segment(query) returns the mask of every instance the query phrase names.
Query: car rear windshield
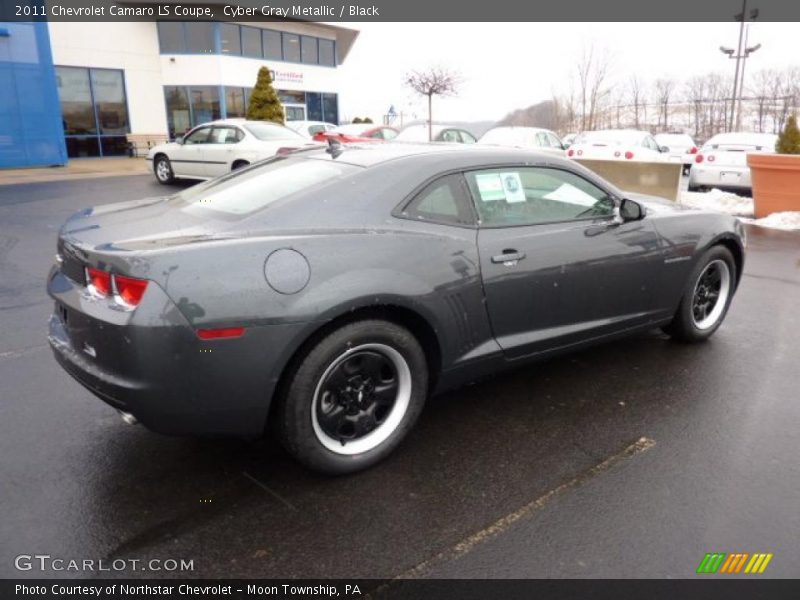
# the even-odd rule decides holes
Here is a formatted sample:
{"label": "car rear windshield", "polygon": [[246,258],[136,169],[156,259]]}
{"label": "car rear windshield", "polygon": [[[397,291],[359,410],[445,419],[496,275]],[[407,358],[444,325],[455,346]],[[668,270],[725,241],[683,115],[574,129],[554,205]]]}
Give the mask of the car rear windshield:
{"label": "car rear windshield", "polygon": [[613,130],[602,130],[598,131],[586,132],[579,134],[575,140],[574,144],[622,145],[623,144],[638,144],[644,136],[637,132]]}
{"label": "car rear windshield", "polygon": [[248,122],[242,125],[248,131],[259,140],[266,141],[288,139],[304,139],[300,134],[288,128],[279,125],[262,122]]}
{"label": "car rear windshield", "polygon": [[263,209],[274,202],[347,176],[362,169],[353,165],[322,160],[292,157],[274,159],[264,163],[258,164],[190,188],[177,194],[174,198],[186,203],[185,211],[198,215],[212,215],[217,212],[221,215],[242,216]]}

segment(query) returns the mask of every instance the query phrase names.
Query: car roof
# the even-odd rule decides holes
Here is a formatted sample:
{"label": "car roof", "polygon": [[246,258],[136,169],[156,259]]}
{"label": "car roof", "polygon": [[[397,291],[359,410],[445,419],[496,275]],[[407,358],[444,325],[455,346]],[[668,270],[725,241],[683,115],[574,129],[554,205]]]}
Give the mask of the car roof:
{"label": "car roof", "polygon": [[546,162],[570,167],[573,162],[543,153],[509,147],[481,146],[474,144],[449,144],[393,141],[389,143],[369,143],[340,145],[340,152],[331,154],[330,147],[319,146],[298,151],[296,155],[314,159],[333,160],[363,167],[370,167],[389,162],[424,160],[435,158],[440,162],[451,163],[452,168],[467,168],[477,166],[489,166],[493,164],[530,164]]}

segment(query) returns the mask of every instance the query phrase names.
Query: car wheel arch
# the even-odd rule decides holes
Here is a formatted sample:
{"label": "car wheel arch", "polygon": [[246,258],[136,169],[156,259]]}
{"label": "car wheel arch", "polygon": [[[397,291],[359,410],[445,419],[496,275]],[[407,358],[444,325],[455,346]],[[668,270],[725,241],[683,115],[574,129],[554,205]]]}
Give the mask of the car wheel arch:
{"label": "car wheel arch", "polygon": [[736,268],[735,289],[741,281],[744,261],[744,250],[738,241],[732,237],[727,235],[722,235],[717,237],[709,244],[703,248],[703,253],[712,247],[719,245],[726,247],[730,251],[733,256]]}
{"label": "car wheel arch", "polygon": [[279,404],[275,400],[285,393],[294,372],[306,354],[322,339],[333,331],[353,322],[371,319],[382,319],[407,328],[416,338],[424,350],[429,369],[429,393],[436,389],[442,364],[441,344],[435,329],[428,319],[417,311],[399,304],[382,303],[362,306],[354,309],[350,308],[331,319],[306,332],[302,339],[295,347],[281,369],[270,403],[265,430],[266,431]]}

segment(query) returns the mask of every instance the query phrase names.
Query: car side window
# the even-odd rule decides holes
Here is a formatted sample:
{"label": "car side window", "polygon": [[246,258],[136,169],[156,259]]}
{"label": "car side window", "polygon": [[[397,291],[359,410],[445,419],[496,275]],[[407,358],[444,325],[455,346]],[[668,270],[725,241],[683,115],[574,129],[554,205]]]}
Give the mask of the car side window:
{"label": "car side window", "polygon": [[325,132],[327,129],[325,125],[312,125],[308,127],[308,131],[309,135],[313,136],[314,135],[321,132]]}
{"label": "car side window", "polygon": [[471,134],[465,130],[461,130],[460,133],[461,138],[461,142],[467,144],[472,144],[477,142],[476,138]]}
{"label": "car side window", "polygon": [[614,200],[605,191],[578,175],[567,170],[543,167],[508,167],[469,172],[466,179],[482,225],[487,226],[516,226],[612,217],[614,213]]}
{"label": "car side window", "polygon": [[203,127],[195,130],[188,135],[184,139],[184,144],[200,144],[209,142],[209,138],[212,128],[210,127]]}
{"label": "car side window", "polygon": [[562,141],[558,139],[558,137],[553,134],[549,133],[546,134],[550,142],[551,147],[557,148],[561,148],[564,146],[563,145]]}
{"label": "car side window", "polygon": [[442,132],[441,137],[441,141],[446,142],[451,142],[460,143],[460,139],[458,131],[451,129],[447,129]]}
{"label": "car side window", "polygon": [[542,132],[537,132],[536,137],[537,145],[541,147],[551,147],[550,141],[546,133]]}
{"label": "car side window", "polygon": [[383,131],[383,136],[384,140],[390,140],[394,139],[397,135],[396,131],[390,128],[385,128],[381,131]]}
{"label": "car side window", "polygon": [[235,144],[242,139],[243,135],[240,131],[235,128],[229,127],[218,127],[214,128],[208,141],[208,143],[217,144]]}
{"label": "car side window", "polygon": [[460,174],[452,174],[440,178],[429,184],[418,193],[405,207],[402,212],[402,216],[416,220],[458,225],[474,225],[474,217],[470,202]]}

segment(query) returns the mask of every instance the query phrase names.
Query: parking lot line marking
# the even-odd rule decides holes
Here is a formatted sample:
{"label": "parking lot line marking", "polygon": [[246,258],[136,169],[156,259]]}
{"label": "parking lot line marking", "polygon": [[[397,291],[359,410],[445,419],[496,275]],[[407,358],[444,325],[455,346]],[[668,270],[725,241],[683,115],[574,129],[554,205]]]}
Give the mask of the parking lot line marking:
{"label": "parking lot line marking", "polygon": [[299,511],[295,506],[254,477],[247,473],[243,471],[242,474],[248,479],[257,485],[265,491],[283,504],[290,509],[294,511]]}
{"label": "parking lot line marking", "polygon": [[637,441],[568,481],[560,485],[513,512],[501,518],[485,528],[473,534],[449,548],[394,577],[393,580],[409,579],[422,577],[436,565],[454,560],[468,553],[474,548],[506,531],[515,523],[530,516],[539,511],[556,498],[583,485],[595,477],[609,470],[623,460],[634,457],[652,448],[656,442],[649,437],[641,437]]}

